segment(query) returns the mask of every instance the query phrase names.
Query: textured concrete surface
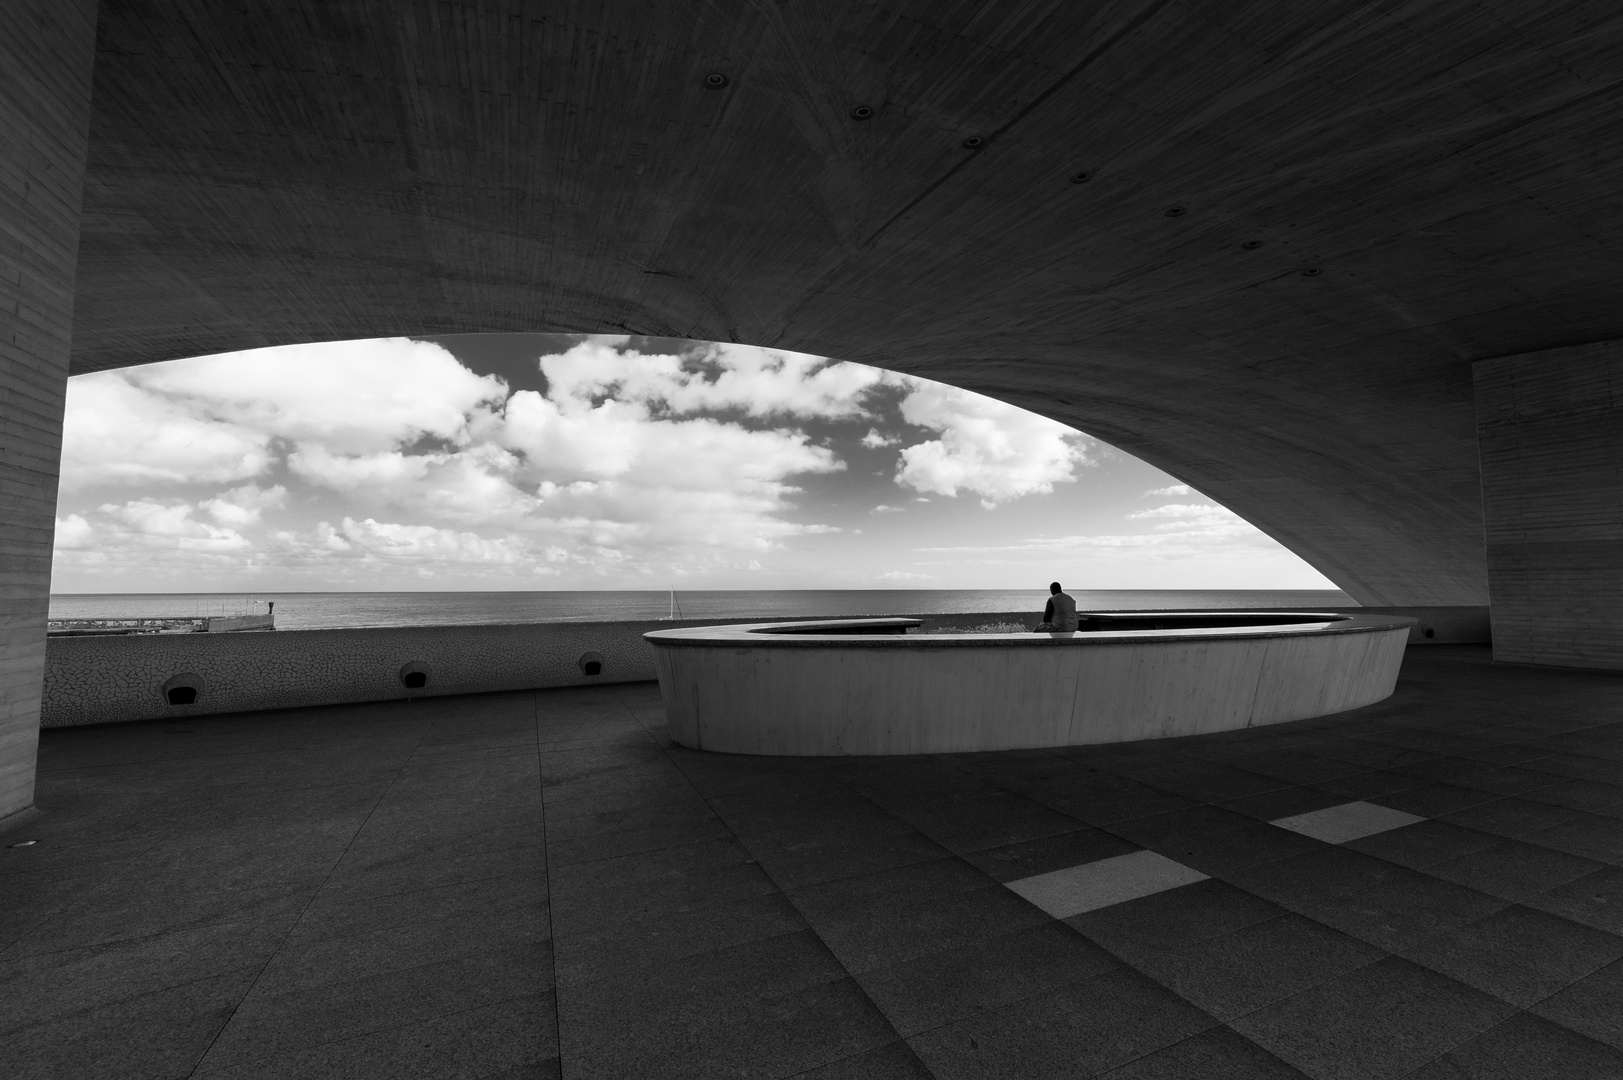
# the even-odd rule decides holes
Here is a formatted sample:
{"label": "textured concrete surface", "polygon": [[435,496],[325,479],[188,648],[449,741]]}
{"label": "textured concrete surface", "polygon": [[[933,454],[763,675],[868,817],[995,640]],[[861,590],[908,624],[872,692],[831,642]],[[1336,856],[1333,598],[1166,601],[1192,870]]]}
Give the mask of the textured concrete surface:
{"label": "textured concrete surface", "polygon": [[[1618,675],[1490,666],[1487,648],[1413,649],[1394,698],[1352,714],[1246,732],[1066,751],[818,761],[711,756],[671,746],[652,685],[581,688],[44,731],[38,816],[0,845],[0,1055],[9,1076],[428,1077],[1110,1077],[1485,1080],[1623,1076],[1623,703]],[[1208,877],[1058,920],[1015,894],[1008,884],[1074,866],[1131,867],[1153,856]],[[1269,823],[1352,802],[1400,810],[1423,820],[1332,844]]]}
{"label": "textured concrete surface", "polygon": [[[655,679],[653,654],[641,635],[652,630],[731,623],[733,619],[552,623],[326,629],[253,633],[54,637],[47,641],[41,726],[56,727],[318,705]],[[998,621],[1034,623],[1038,616],[1029,612],[922,615],[932,628],[965,628]],[[162,689],[172,678],[193,675],[201,693],[191,705],[170,705]],[[417,690],[404,687],[401,673],[409,667],[426,672],[428,683]],[[585,676],[578,662],[588,651],[598,654],[602,668],[598,676]]]}
{"label": "textured concrete surface", "polygon": [[1405,0],[1379,5],[1276,0],[874,4],[863,0],[608,0],[583,6],[462,0],[283,0],[246,7],[137,1],[101,5],[74,371],[289,342],[399,334],[547,330],[669,335],[770,345],[883,365],[992,394],[1082,428],[1193,483],[1305,556],[1363,604],[1485,604],[1487,595],[1471,381],[1472,360],[1623,337],[1616,73],[1623,8],[1574,0]]}
{"label": "textured concrete surface", "polygon": [[9,0],[0,10],[0,820],[28,807],[32,799],[63,408],[72,333],[83,171],[87,150],[96,0]]}
{"label": "textured concrete surface", "polygon": [[1623,670],[1623,342],[1548,351],[1481,362],[1474,366],[1495,656],[1500,661]]}

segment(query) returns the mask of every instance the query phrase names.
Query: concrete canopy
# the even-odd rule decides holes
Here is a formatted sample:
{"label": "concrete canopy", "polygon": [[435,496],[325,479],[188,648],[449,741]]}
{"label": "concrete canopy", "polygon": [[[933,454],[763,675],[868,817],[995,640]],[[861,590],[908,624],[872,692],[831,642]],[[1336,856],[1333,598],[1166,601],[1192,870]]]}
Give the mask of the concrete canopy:
{"label": "concrete canopy", "polygon": [[105,0],[100,9],[73,345],[74,373],[273,344],[383,335],[497,331],[612,332],[738,341],[876,364],[985,392],[1077,426],[1160,466],[1245,515],[1367,604],[1484,604],[1487,593],[1470,364],[1482,358],[1623,337],[1623,167],[1618,122],[1623,7],[1546,0],[1100,1],[605,0],[586,4],[309,0],[250,6]]}

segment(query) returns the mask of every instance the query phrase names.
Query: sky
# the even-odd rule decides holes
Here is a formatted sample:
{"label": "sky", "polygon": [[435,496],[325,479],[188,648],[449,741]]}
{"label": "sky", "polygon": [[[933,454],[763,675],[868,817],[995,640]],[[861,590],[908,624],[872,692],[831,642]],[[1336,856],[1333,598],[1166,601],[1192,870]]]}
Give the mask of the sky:
{"label": "sky", "polygon": [[429,340],[373,339],[251,350],[73,377],[68,386],[53,592],[237,592],[594,589],[1040,588],[1056,577],[1076,589],[1274,589],[1335,587],[1302,560],[1214,501],[1134,457],[1057,422],[980,395],[877,368],[746,346],[626,337],[543,335],[462,335]]}

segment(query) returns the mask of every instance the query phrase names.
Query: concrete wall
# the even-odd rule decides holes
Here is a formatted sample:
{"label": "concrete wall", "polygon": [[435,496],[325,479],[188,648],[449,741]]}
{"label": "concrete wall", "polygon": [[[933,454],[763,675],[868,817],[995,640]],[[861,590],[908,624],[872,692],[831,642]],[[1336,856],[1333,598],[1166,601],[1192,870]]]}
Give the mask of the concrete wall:
{"label": "concrete wall", "polygon": [[63,405],[71,343],[97,8],[95,0],[7,0],[0,4],[0,822],[32,804]]}
{"label": "concrete wall", "polygon": [[1309,718],[1372,704],[1392,694],[1409,637],[1404,623],[1377,616],[1312,627],[1062,634],[767,638],[735,627],[657,634],[656,661],[672,741],[691,748],[727,753],[778,755],[926,754],[1054,747],[1186,736]]}
{"label": "concrete wall", "polygon": [[[43,726],[56,727],[425,696],[655,679],[653,654],[640,635],[651,630],[736,623],[738,619],[646,621],[280,631],[272,633],[196,634],[50,638],[44,676]],[[1374,613],[1418,616],[1435,634],[1428,640],[1417,627],[1411,638],[1420,644],[1485,640],[1486,612],[1480,609],[1415,609]],[[1038,612],[922,614],[926,629],[968,630],[995,623],[1035,624]],[[170,706],[161,691],[166,681],[183,674],[196,675],[201,683],[199,700],[194,705]],[[398,679],[401,666],[415,661],[428,664],[431,680],[422,690],[407,690]],[[588,650],[602,653],[605,668],[598,677],[583,676],[576,662]]]}
{"label": "concrete wall", "polygon": [[1623,340],[1480,361],[1474,367],[1495,660],[1499,661],[1623,670]]}

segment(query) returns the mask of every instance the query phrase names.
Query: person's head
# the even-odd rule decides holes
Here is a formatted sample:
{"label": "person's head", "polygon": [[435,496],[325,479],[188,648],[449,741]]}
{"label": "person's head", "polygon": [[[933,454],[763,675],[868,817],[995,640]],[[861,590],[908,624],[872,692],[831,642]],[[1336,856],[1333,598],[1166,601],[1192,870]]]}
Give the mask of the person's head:
{"label": "person's head", "polygon": [[1060,583],[1056,581],[1051,583],[1049,588],[1051,594],[1059,594],[1062,590]]}

